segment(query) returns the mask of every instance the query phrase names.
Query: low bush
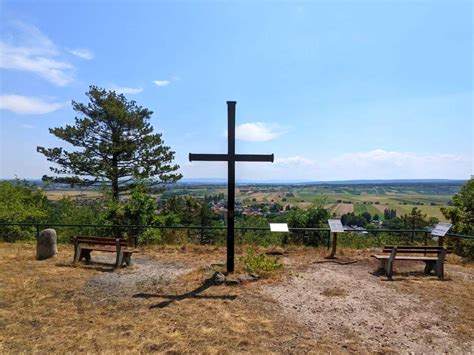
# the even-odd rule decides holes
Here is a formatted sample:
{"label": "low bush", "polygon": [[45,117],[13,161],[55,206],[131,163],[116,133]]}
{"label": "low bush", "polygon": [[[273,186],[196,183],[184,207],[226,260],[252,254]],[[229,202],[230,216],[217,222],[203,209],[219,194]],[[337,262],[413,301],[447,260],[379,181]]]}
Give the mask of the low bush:
{"label": "low bush", "polygon": [[245,270],[249,273],[256,273],[264,275],[272,272],[279,269],[283,266],[276,257],[270,257],[262,253],[257,253],[254,248],[247,248],[247,255],[238,259],[243,263]]}

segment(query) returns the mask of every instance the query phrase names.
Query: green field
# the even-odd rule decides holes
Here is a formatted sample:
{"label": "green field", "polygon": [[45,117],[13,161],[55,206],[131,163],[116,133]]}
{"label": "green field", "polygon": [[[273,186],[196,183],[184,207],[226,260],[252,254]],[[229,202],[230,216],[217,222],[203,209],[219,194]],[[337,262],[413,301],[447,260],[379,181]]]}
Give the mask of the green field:
{"label": "green field", "polygon": [[[309,185],[273,184],[247,184],[238,186],[236,194],[237,199],[241,201],[243,205],[251,205],[257,203],[277,203],[305,208],[316,202],[322,203],[333,213],[340,217],[343,213],[353,212],[357,214],[368,212],[372,215],[378,214],[383,220],[383,209],[395,209],[398,216],[410,212],[415,206],[431,217],[435,217],[442,221],[446,220],[439,209],[444,206],[448,206],[454,194],[459,191],[464,182],[454,181],[456,182],[429,182],[366,184],[319,184]],[[227,192],[224,184],[194,184],[184,186],[178,185],[168,190],[162,197],[174,194],[191,195],[197,197]]]}
{"label": "green field", "polygon": [[[395,209],[398,216],[408,213],[415,207],[419,208],[429,217],[435,217],[442,221],[446,220],[439,209],[444,206],[448,206],[453,196],[462,186],[463,182],[452,182],[450,183],[417,183],[383,184],[379,185],[371,184],[331,184],[307,185],[273,184],[269,185],[259,184],[238,185],[236,192],[236,198],[245,206],[256,204],[270,204],[277,203],[283,206],[288,205],[306,208],[315,203],[322,203],[332,213],[339,217],[343,214],[353,212],[357,214],[369,212],[372,216],[376,214],[383,219],[384,209]],[[160,199],[166,199],[174,195],[188,195],[199,198],[209,195],[226,194],[227,190],[225,184],[177,184],[162,192],[158,192],[154,195]],[[96,191],[60,190],[48,191],[48,198],[57,199],[65,195],[78,198],[85,198],[97,195]]]}

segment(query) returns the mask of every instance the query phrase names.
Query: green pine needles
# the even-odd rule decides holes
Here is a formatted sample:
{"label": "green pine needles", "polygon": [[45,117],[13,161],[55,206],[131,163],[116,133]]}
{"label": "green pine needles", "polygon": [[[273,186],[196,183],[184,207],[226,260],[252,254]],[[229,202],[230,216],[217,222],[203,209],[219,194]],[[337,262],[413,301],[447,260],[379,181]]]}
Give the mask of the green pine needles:
{"label": "green pine needles", "polygon": [[43,176],[43,180],[86,186],[98,185],[106,183],[111,187],[113,199],[117,200],[121,192],[128,191],[135,185],[136,181],[147,181],[151,184],[170,183],[177,181],[183,176],[177,172],[179,166],[173,163],[175,153],[169,147],[165,146],[160,133],[154,133],[150,120],[153,112],[147,109],[137,105],[135,101],[128,101],[123,94],[119,94],[92,85],[86,94],[91,102],[86,104],[72,101],[73,109],[82,117],[76,117],[74,125],[50,129],[50,133],[75,147],[73,152],[60,147],[51,148],[37,147],[37,151],[45,156],[49,161],[55,164],[49,169],[58,176],[53,177]]}

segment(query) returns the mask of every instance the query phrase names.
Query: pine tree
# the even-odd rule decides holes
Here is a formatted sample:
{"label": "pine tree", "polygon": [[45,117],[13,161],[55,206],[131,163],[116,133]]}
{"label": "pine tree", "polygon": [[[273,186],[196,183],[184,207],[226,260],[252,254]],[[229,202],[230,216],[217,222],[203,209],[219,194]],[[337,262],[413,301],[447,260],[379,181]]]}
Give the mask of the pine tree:
{"label": "pine tree", "polygon": [[153,132],[153,128],[149,122],[153,112],[147,109],[137,105],[135,101],[128,101],[123,94],[118,94],[113,91],[108,91],[92,85],[86,94],[91,102],[87,104],[72,102],[73,109],[84,117],[75,117],[75,124],[63,127],[49,129],[50,133],[74,146],[78,150],[70,151],[60,147],[54,148],[37,147],[37,151],[46,156],[47,160],[57,165],[49,169],[57,175],[67,175],[53,177],[43,176],[43,180],[47,180],[75,185],[89,186],[107,183],[111,187],[113,199],[118,200],[120,192],[127,191],[132,188],[137,180],[145,180],[152,184],[175,182],[181,178],[181,174],[175,173],[180,167],[172,163],[175,154],[169,147],[164,145],[161,134]]}

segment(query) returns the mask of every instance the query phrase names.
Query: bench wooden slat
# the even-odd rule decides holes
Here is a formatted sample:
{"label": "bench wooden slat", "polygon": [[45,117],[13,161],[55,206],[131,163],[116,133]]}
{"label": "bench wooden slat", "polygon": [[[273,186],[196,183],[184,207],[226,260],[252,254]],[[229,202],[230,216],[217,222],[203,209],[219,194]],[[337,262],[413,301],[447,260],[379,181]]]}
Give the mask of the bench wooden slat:
{"label": "bench wooden slat", "polygon": [[[452,253],[452,248],[448,248],[446,249],[442,247],[437,246],[431,247],[433,246],[397,246],[397,254],[404,253],[426,253],[437,254],[441,253],[442,250],[446,250],[447,255]],[[390,253],[394,247],[392,246],[384,246],[383,251],[385,253]]]}
{"label": "bench wooden slat", "polygon": [[[96,238],[87,239],[83,238],[78,238],[74,240],[77,240],[79,243],[96,244],[115,245],[115,239],[109,238],[106,239]],[[128,241],[124,239],[121,239],[120,241],[120,245],[128,245]]]}
{"label": "bench wooden slat", "polygon": [[[397,245],[397,250],[416,249],[431,250],[436,251],[445,249],[448,250],[452,250],[452,248],[451,247],[447,248],[436,246],[402,246],[398,247]],[[392,249],[395,247],[393,246],[384,246],[384,249]]]}
{"label": "bench wooden slat", "polygon": [[[422,245],[404,245],[398,246],[397,244],[397,250],[408,249],[421,249],[440,250],[444,249],[448,250],[452,250],[454,248],[446,248],[438,246]],[[384,249],[392,249],[396,247],[392,245],[384,245]]]}
{"label": "bench wooden slat", "polygon": [[95,246],[81,246],[80,248],[83,250],[88,250],[110,252],[116,252],[116,248],[110,248]]}
{"label": "bench wooden slat", "polygon": [[[413,254],[418,253],[437,254],[438,254],[443,250],[435,250],[417,249],[403,249],[401,250],[397,250],[397,253],[405,253],[409,254],[409,253]],[[392,249],[383,249],[382,253],[383,252],[386,253],[390,253]],[[452,252],[447,250],[447,252],[448,254],[453,253]]]}
{"label": "bench wooden slat", "polygon": [[[397,255],[396,257],[395,255],[395,260],[403,260],[422,261],[435,261],[439,259],[436,257],[413,256],[401,256]],[[388,255],[374,255],[372,256],[379,260],[385,260],[389,259],[390,256]]]}

